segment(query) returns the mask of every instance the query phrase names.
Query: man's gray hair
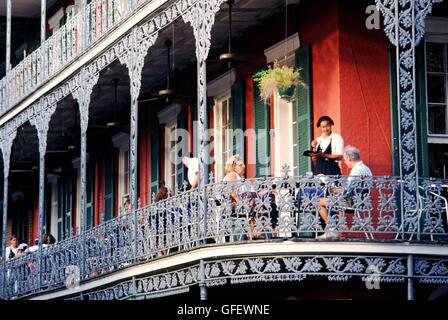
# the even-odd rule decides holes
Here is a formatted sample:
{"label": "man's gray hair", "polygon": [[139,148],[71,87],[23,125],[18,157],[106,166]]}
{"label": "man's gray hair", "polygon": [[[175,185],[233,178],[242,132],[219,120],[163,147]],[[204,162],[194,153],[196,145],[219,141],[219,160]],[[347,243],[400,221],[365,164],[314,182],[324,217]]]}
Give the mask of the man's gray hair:
{"label": "man's gray hair", "polygon": [[354,161],[356,161],[360,160],[360,150],[355,147],[348,145],[350,146],[345,147],[344,150],[344,155],[350,159]]}

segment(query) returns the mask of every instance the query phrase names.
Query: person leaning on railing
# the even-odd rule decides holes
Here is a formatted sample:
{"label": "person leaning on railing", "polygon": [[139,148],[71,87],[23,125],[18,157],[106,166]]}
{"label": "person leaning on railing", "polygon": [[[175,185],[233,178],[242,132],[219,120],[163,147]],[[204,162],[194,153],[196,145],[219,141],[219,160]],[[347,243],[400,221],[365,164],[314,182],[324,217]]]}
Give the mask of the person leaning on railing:
{"label": "person leaning on railing", "polygon": [[[347,180],[348,182],[346,188],[330,188],[330,193],[343,195],[344,200],[348,203],[353,202],[352,198],[355,193],[361,191],[357,189],[355,177],[371,177],[372,173],[370,169],[363,162],[360,157],[360,151],[355,147],[351,146],[347,146],[343,152],[343,156],[344,162],[351,170],[349,176]],[[323,220],[328,224],[329,219],[328,208],[328,198],[319,198],[319,213]],[[317,238],[321,239],[338,238],[338,233],[334,231],[327,231],[322,235]]]}
{"label": "person leaning on railing", "polygon": [[[238,201],[243,200],[247,201],[250,209],[249,216],[250,221],[249,223],[251,232],[249,235],[249,239],[263,239],[264,237],[261,231],[255,232],[256,218],[255,205],[257,197],[269,197],[270,199],[271,211],[270,209],[272,227],[275,228],[275,224],[277,223],[277,218],[275,215],[276,210],[275,205],[273,190],[265,189],[256,190],[251,186],[246,185],[238,186],[238,195],[236,191],[231,191],[230,196],[233,209],[235,209]],[[226,175],[223,179],[223,181],[230,182],[238,184],[243,178],[245,171],[245,164],[238,154],[237,154],[230,157],[226,164],[225,169]]]}
{"label": "person leaning on railing", "polygon": [[6,258],[5,260],[7,261],[15,257],[18,253],[18,240],[16,236],[14,235],[12,235],[10,239],[10,246],[6,247]]}
{"label": "person leaning on railing", "polygon": [[[231,156],[226,163],[225,167],[225,171],[226,175],[224,176],[223,181],[230,182],[236,182],[241,181],[243,176],[244,176],[245,170],[245,166],[244,161],[239,158],[241,157],[238,154]],[[238,196],[235,191],[231,193],[232,204],[234,205],[238,200]]]}

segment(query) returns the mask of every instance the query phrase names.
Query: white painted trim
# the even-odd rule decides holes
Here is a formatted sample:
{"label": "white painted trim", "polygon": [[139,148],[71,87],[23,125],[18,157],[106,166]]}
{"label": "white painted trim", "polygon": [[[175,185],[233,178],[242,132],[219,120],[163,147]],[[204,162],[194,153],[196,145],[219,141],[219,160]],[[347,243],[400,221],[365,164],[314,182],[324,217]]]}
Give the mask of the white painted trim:
{"label": "white painted trim", "polygon": [[[173,169],[172,167],[173,163],[176,163],[176,159],[171,158],[176,155],[171,149],[171,143],[172,135],[173,131],[177,129],[177,122],[169,125],[165,126],[164,135],[164,143],[165,165],[165,185],[170,192],[174,193],[176,186],[172,184],[171,178],[174,173],[175,178],[177,176],[177,167],[175,164]],[[176,179],[175,179],[174,184],[176,183]]]}
{"label": "white painted trim", "polygon": [[286,39],[264,50],[264,52],[268,64],[274,62],[276,59],[281,65],[283,61],[284,63],[285,51],[287,58],[287,66],[293,66],[295,54],[295,52],[300,46],[300,40],[297,32]]}
{"label": "white painted trim", "polygon": [[443,34],[444,36],[446,40],[447,36],[447,30],[448,18],[438,17],[428,17],[426,20],[426,26],[425,33],[426,31],[425,37],[427,40],[428,36],[431,36],[439,34]]}
{"label": "white painted trim", "polygon": [[48,24],[50,29],[54,32],[59,29],[59,23],[63,16],[64,16],[64,12],[63,8],[60,8],[55,14],[48,19]]}
{"label": "white painted trim", "polygon": [[282,176],[283,172],[281,171],[282,167],[285,163],[289,165],[290,169],[294,167],[293,160],[293,155],[291,151],[293,147],[293,125],[292,127],[293,119],[293,107],[291,103],[281,99],[278,93],[275,93],[274,98],[274,141],[275,145],[274,164],[274,175],[278,177]]}
{"label": "white painted trim", "polygon": [[[118,168],[119,174],[118,179],[118,196],[119,194],[118,204],[119,208],[123,208],[124,197],[125,195],[129,196],[128,191],[129,193],[129,189],[127,192],[124,191],[126,179],[125,174],[126,153],[128,153],[128,166],[130,162],[129,159],[129,148],[125,149],[120,149],[118,159]],[[121,210],[119,210],[119,213],[125,213]],[[128,168],[127,169],[129,174],[130,169]],[[129,180],[128,182],[128,187],[129,185]]]}
{"label": "white painted trim", "polygon": [[130,141],[129,134],[121,132],[116,134],[111,138],[113,143],[114,148],[118,148],[119,150],[124,152],[129,150],[129,143]]}
{"label": "white painted trim", "polygon": [[448,247],[439,245],[400,243],[374,243],[362,242],[298,241],[260,242],[255,243],[214,246],[192,250],[167,257],[156,259],[150,262],[124,269],[98,279],[90,281],[79,286],[79,288],[60,291],[32,297],[28,300],[41,300],[61,298],[66,295],[71,295],[78,294],[82,291],[89,291],[118,281],[122,281],[131,277],[157,272],[162,273],[169,269],[179,268],[185,265],[197,263],[202,259],[216,259],[232,257],[236,258],[257,255],[279,255],[283,254],[312,255],[325,255],[329,254],[340,255],[390,255],[394,256],[419,255],[438,257],[444,257],[448,256]]}
{"label": "white painted trim", "polygon": [[[76,221],[76,225],[77,231],[76,229],[76,234],[79,234],[79,230],[81,229],[81,173],[79,167],[76,172],[76,202],[73,204],[76,209],[76,218],[75,216]],[[85,220],[87,217],[87,211],[85,213],[86,215]],[[86,200],[87,202],[87,197]]]}
{"label": "white painted trim", "polygon": [[428,143],[435,144],[448,144],[448,135],[428,135]]}
{"label": "white painted trim", "polygon": [[74,10],[75,15],[78,11],[79,6],[76,5],[76,1],[74,5],[70,5],[66,7],[66,12],[67,14],[71,14],[71,11]]}
{"label": "white painted trim", "polygon": [[220,100],[227,96],[229,96],[231,92],[231,87],[234,83],[236,78],[236,73],[234,68],[211,81],[207,85],[207,95],[214,98],[216,102],[216,100]]}
{"label": "white painted trim", "polygon": [[51,216],[50,221],[51,219],[50,226],[50,233],[55,236],[56,240],[58,236],[57,228],[58,210],[58,194],[57,175],[53,175],[56,176],[56,180],[52,180],[51,183]]}
{"label": "white painted trim", "polygon": [[105,37],[94,46],[86,53],[76,59],[69,64],[55,76],[47,80],[46,83],[36,90],[21,103],[20,103],[8,113],[0,118],[0,127],[12,119],[27,108],[38,99],[49,92],[57,86],[80,70],[85,65],[97,57],[115,43],[119,39],[124,36],[127,32],[152,13],[157,10],[170,0],[154,0],[152,1],[147,1],[144,6],[122,24],[117,26],[109,35]]}
{"label": "white painted trim", "polygon": [[50,173],[51,174],[47,174],[47,179],[50,184],[53,184],[57,183],[57,178],[58,180],[59,175],[54,174]]}
{"label": "white painted trim", "polygon": [[[426,20],[426,27],[425,42],[448,43],[448,32],[447,34],[448,26],[448,18],[438,17],[428,17]],[[448,135],[438,134],[428,134],[428,143],[437,144],[448,144]],[[429,103],[426,100],[426,111],[428,115]],[[429,119],[426,124],[427,126],[427,132],[429,132]],[[426,74],[426,66],[426,49],[425,52],[425,72]],[[427,90],[426,77],[425,78],[425,90]],[[426,91],[426,99],[428,99],[428,95]]]}
{"label": "white painted trim", "polygon": [[181,106],[179,104],[173,103],[172,103],[161,111],[157,113],[157,117],[158,117],[160,123],[166,126],[172,126],[173,124],[177,124],[177,117],[181,110]]}

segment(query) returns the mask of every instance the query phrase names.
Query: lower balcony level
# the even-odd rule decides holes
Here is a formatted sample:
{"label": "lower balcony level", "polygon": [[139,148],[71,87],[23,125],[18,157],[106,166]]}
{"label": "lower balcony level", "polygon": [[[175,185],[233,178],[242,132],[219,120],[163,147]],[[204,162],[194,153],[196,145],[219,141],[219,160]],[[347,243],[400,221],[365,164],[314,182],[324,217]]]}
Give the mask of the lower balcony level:
{"label": "lower balcony level", "polygon": [[[395,284],[402,286],[411,280],[412,288],[441,286],[448,283],[448,236],[446,194],[446,182],[433,180],[421,180],[414,208],[409,209],[401,200],[401,194],[410,191],[395,177],[352,178],[342,177],[328,177],[325,182],[315,177],[285,177],[237,181],[236,183],[215,183],[206,186],[205,192],[197,189],[186,190],[166,199],[121,215],[85,232],[43,248],[40,256],[38,251],[10,260],[3,264],[2,293],[4,299],[110,299],[153,298],[199,291],[201,298],[207,297],[207,290],[227,286],[273,282],[289,288],[290,283],[326,279],[331,282]],[[346,189],[349,183],[354,187],[350,197],[332,193],[332,184]],[[328,220],[321,218],[322,198],[328,198]],[[408,290],[408,296],[414,292]],[[322,237],[329,234],[333,237]]]}

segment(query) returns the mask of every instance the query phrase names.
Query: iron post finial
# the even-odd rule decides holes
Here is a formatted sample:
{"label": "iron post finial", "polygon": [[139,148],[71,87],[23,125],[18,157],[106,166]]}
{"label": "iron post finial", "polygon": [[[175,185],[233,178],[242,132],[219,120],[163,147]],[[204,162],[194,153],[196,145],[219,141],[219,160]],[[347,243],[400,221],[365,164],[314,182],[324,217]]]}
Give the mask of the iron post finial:
{"label": "iron post finial", "polygon": [[209,174],[209,182],[212,183],[214,182],[214,174],[212,170]]}
{"label": "iron post finial", "polygon": [[182,184],[182,191],[185,192],[187,190],[188,184],[186,180],[184,180]]}
{"label": "iron post finial", "polygon": [[282,164],[281,170],[282,174],[282,178],[283,178],[287,179],[289,176],[290,167],[286,162],[283,166]]}

